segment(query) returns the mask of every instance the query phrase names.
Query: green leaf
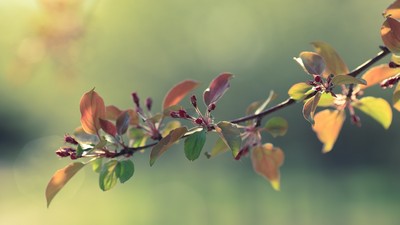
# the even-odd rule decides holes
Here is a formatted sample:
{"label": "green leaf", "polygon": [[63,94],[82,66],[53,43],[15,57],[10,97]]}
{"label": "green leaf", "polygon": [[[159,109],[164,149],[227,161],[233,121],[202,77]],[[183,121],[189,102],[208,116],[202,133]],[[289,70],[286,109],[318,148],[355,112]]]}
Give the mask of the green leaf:
{"label": "green leaf", "polygon": [[100,173],[102,166],[102,164],[103,158],[98,158],[96,159],[91,162],[92,164],[92,170],[97,173]]}
{"label": "green leaf", "polygon": [[276,147],[269,143],[268,143],[261,146],[257,146],[253,149],[251,157],[252,162],[254,170],[260,175],[269,180],[273,188],[278,191],[280,190],[280,176],[279,169],[282,165],[284,161],[284,153],[280,148]]}
{"label": "green leaf", "polygon": [[393,94],[393,107],[399,111],[400,111],[400,83],[399,83],[396,88]]}
{"label": "green leaf", "polygon": [[324,42],[318,41],[310,43],[314,46],[314,47],[317,53],[321,55],[324,59],[326,63],[326,69],[324,75],[325,78],[331,74],[338,75],[342,75],[350,73],[347,66],[339,55],[333,47],[328,44]]}
{"label": "green leaf", "polygon": [[334,105],[335,97],[334,97],[329,93],[322,93],[319,101],[318,104],[319,107],[326,107]]}
{"label": "green leaf", "polygon": [[322,75],[325,69],[325,62],[323,58],[318,54],[313,52],[301,52],[298,58],[294,58],[297,63],[303,68],[306,73],[313,75]]}
{"label": "green leaf", "polygon": [[354,84],[361,84],[365,85],[367,84],[365,80],[357,78],[347,75],[337,75],[333,77],[332,82],[335,86],[339,85]]}
{"label": "green leaf", "polygon": [[47,202],[47,206],[48,208],[52,200],[55,196],[66,184],[80,169],[84,167],[85,164],[84,164],[80,162],[74,162],[65,167],[61,169],[56,171],[54,175],[52,177],[47,186],[45,194]]}
{"label": "green leaf", "polygon": [[303,114],[304,118],[308,121],[313,125],[314,125],[314,116],[321,94],[320,92],[317,92],[315,95],[307,100],[303,107]]}
{"label": "green leaf", "polygon": [[76,152],[77,157],[81,157],[83,152],[84,152],[83,148],[80,146],[82,145],[78,145]]}
{"label": "green leaf", "polygon": [[288,129],[288,123],[284,118],[280,117],[274,117],[270,119],[269,119],[265,125],[264,127],[268,133],[269,132],[273,137],[281,136],[284,136],[286,133]]}
{"label": "green leaf", "polygon": [[229,148],[232,151],[233,157],[236,157],[239,152],[241,145],[242,140],[240,135],[240,131],[236,124],[231,123],[226,121],[223,121],[218,123],[216,128],[215,129],[216,131],[220,136],[224,142]]}
{"label": "green leaf", "polygon": [[183,98],[199,85],[200,84],[196,81],[192,80],[185,80],[180,83],[179,83],[169,90],[165,97],[163,101],[163,110],[164,110],[179,103]]}
{"label": "green leaf", "polygon": [[186,156],[188,160],[193,161],[197,159],[199,157],[203,147],[206,141],[206,132],[203,128],[203,130],[196,132],[191,135],[187,137],[184,143],[184,147],[185,155]]}
{"label": "green leaf", "polygon": [[121,183],[123,183],[127,181],[133,176],[134,172],[134,165],[132,161],[130,160],[119,161],[120,167],[120,168],[118,176]]}
{"label": "green leaf", "polygon": [[106,191],[110,190],[112,188],[116,185],[120,171],[120,165],[118,161],[116,160],[111,160],[103,165],[102,169],[99,176],[99,185],[101,189],[101,190]]}
{"label": "green leaf", "polygon": [[145,145],[148,136],[146,136],[142,129],[136,128],[132,127],[134,128],[130,128],[128,135],[128,137],[132,140],[130,140],[131,142],[130,143],[131,147],[139,147]]}
{"label": "green leaf", "polygon": [[210,158],[215,156],[220,153],[226,152],[229,147],[227,146],[222,138],[218,138],[215,144],[209,153],[207,152],[206,154],[207,158]]}
{"label": "green leaf", "polygon": [[295,84],[289,89],[288,94],[292,99],[296,100],[300,100],[306,97],[306,93],[310,91],[312,88],[309,84],[303,82]]}
{"label": "green leaf", "polygon": [[153,148],[150,155],[150,166],[152,166],[158,158],[184,135],[188,131],[186,127],[180,127],[173,130],[166,136],[159,141]]}
{"label": "green leaf", "polygon": [[392,120],[392,111],[389,103],[385,100],[381,98],[369,97],[364,97],[357,102],[352,105],[357,108],[373,118],[377,121],[386,129],[390,127]]}

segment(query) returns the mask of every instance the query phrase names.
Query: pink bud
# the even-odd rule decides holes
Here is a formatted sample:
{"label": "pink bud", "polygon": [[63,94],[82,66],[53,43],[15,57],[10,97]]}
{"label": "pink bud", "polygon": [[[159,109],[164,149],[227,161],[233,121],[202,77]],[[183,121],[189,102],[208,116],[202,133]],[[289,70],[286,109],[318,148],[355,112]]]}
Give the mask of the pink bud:
{"label": "pink bud", "polygon": [[191,98],[191,102],[194,107],[197,108],[197,99],[195,95],[192,95]]}
{"label": "pink bud", "polygon": [[133,92],[132,94],[133,100],[135,104],[138,108],[140,108],[139,103],[139,98],[136,92]]}
{"label": "pink bud", "polygon": [[150,97],[146,99],[146,106],[149,112],[150,110],[151,112],[152,104],[153,102],[151,98]]}

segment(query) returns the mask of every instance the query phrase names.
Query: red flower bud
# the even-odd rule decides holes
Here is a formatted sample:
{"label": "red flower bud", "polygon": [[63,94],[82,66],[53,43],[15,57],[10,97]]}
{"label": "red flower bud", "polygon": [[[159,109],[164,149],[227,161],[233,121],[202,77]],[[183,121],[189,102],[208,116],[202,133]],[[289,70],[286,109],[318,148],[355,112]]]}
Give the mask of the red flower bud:
{"label": "red flower bud", "polygon": [[192,95],[191,98],[191,102],[194,107],[197,108],[197,99],[195,95]]}
{"label": "red flower bud", "polygon": [[136,92],[133,92],[132,94],[133,100],[135,104],[139,109],[140,107],[139,102],[139,98]]}

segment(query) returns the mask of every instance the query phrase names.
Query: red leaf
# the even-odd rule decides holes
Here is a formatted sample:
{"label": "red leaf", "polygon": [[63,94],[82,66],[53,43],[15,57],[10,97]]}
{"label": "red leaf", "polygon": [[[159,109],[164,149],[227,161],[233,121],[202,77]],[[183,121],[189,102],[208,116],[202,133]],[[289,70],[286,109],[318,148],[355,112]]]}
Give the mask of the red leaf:
{"label": "red leaf", "polygon": [[383,13],[384,18],[385,17],[389,16],[393,18],[400,19],[400,0],[397,0],[389,6]]}
{"label": "red leaf", "polygon": [[280,178],[279,167],[283,164],[284,158],[284,153],[280,148],[276,147],[269,143],[259,146],[258,146],[253,149],[251,157],[254,170],[260,175],[264,177],[271,182],[271,184],[275,190],[280,190]]}
{"label": "red leaf", "polygon": [[171,106],[178,104],[185,96],[199,85],[200,84],[196,81],[192,80],[186,80],[180,83],[179,83],[170,89],[166,95],[163,101],[163,110]]}
{"label": "red leaf", "polygon": [[229,87],[230,85],[229,80],[234,77],[233,76],[232,74],[228,73],[223,73],[214,79],[213,79],[208,88],[204,91],[203,96],[204,101],[207,106],[208,106],[212,103],[216,103],[223,95]]}
{"label": "red leaf", "polygon": [[114,124],[107,120],[101,119],[101,118],[99,119],[102,130],[103,130],[108,134],[112,136],[116,136],[117,132],[117,130]]}
{"label": "red leaf", "polygon": [[105,107],[103,99],[92,89],[91,91],[85,93],[82,97],[80,101],[81,123],[82,127],[86,133],[91,134],[96,134],[99,129],[101,128],[99,120],[100,117],[104,118],[106,113],[105,112]]}

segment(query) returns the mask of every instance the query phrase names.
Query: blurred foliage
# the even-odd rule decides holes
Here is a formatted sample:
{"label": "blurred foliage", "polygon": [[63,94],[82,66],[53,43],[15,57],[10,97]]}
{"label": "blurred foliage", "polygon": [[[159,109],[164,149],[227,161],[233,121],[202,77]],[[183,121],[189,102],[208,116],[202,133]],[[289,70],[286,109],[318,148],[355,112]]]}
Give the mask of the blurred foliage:
{"label": "blurred foliage", "polygon": [[[274,139],[274,145],[284,148],[286,156],[280,193],[276,193],[253,172],[248,157],[234,163],[227,154],[208,161],[204,157],[193,163],[185,161],[183,152],[171,152],[153,168],[148,167],[148,154],[137,158],[135,178],[107,193],[99,192],[97,177],[78,175],[60,194],[50,210],[46,210],[43,191],[53,171],[66,165],[67,161],[57,159],[54,152],[62,142],[62,137],[39,139],[27,144],[28,139],[71,131],[79,124],[79,99],[84,92],[94,87],[102,94],[106,103],[126,108],[132,107],[130,92],[136,91],[143,96],[153,96],[155,108],[161,109],[162,96],[175,84],[184,79],[199,80],[204,88],[209,80],[225,70],[235,74],[231,88],[216,110],[217,119],[233,119],[244,114],[246,106],[253,101],[265,99],[272,88],[279,94],[278,101],[286,98],[289,87],[293,84],[304,80],[304,73],[291,58],[300,52],[311,48],[310,41],[321,40],[333,44],[351,69],[376,54],[381,43],[379,32],[382,21],[381,13],[392,1],[372,1],[367,4],[361,0],[335,1],[319,1],[315,0],[282,2],[269,0],[242,1],[238,0],[198,1],[167,0],[69,1],[62,13],[50,13],[45,5],[52,1],[19,0],[4,1],[0,2],[0,26],[3,30],[0,39],[0,78],[1,152],[12,152],[16,159],[4,156],[0,157],[0,176],[4,181],[0,189],[0,224],[89,224],[94,223],[141,224],[394,224],[398,222],[399,155],[398,133],[399,115],[395,113],[392,128],[385,132],[373,119],[361,116],[364,126],[361,130],[346,122],[342,128],[343,132],[335,144],[335,150],[325,155],[320,154],[320,144],[308,124],[302,117],[300,104],[281,111],[279,115],[288,119],[289,129],[285,137]],[[366,94],[391,98],[392,92],[373,87]]]}

